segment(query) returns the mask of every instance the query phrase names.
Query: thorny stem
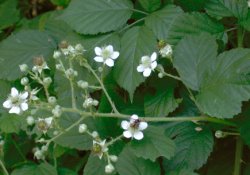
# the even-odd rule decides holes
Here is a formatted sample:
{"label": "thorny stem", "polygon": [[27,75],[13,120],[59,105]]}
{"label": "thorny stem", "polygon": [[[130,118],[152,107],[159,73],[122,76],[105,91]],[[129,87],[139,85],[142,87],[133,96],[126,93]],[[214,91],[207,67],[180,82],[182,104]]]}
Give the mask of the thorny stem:
{"label": "thorny stem", "polygon": [[0,158],[0,166],[1,166],[4,173],[4,175],[9,175],[9,174],[2,160]]}
{"label": "thorny stem", "polygon": [[115,113],[119,114],[119,113],[115,105],[112,101],[112,100],[107,91],[103,83],[95,72],[89,65],[85,65],[87,69],[89,69],[95,77],[99,83],[102,88],[102,89],[108,100],[111,106]]}

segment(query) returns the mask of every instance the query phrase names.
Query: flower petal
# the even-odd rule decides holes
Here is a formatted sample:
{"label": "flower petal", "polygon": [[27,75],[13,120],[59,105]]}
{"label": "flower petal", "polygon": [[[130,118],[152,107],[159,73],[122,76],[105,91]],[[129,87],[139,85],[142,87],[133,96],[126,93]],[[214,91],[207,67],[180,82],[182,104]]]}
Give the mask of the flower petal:
{"label": "flower petal", "polygon": [[139,140],[143,139],[144,136],[142,132],[140,131],[136,131],[133,136],[136,140]]}
{"label": "flower petal", "polygon": [[119,57],[120,53],[116,51],[112,53],[111,58],[113,59],[117,59]]}
{"label": "flower petal", "polygon": [[97,62],[103,62],[104,61],[103,57],[97,56],[93,59]]}
{"label": "flower petal", "polygon": [[149,125],[145,122],[140,122],[139,126],[139,130],[145,130],[148,126]]}
{"label": "flower petal", "polygon": [[128,121],[122,121],[121,123],[121,127],[125,130],[127,130],[128,129],[130,125]]}
{"label": "flower petal", "polygon": [[12,103],[11,100],[7,100],[3,103],[3,107],[6,108],[11,108],[12,107]]}
{"label": "flower petal", "polygon": [[156,60],[157,59],[157,55],[155,51],[151,56],[151,60],[152,62]]}
{"label": "flower petal", "polygon": [[109,58],[110,59],[106,59],[105,62],[105,64],[110,67],[113,67],[114,65],[114,61],[113,60]]}
{"label": "flower petal", "polygon": [[123,134],[124,137],[127,138],[131,138],[132,137],[132,133],[129,131],[124,131]]}
{"label": "flower petal", "polygon": [[46,124],[50,126],[52,123],[53,117],[49,117],[44,119],[46,123]]}
{"label": "flower petal", "polygon": [[112,45],[108,45],[105,49],[109,51],[111,53],[113,53],[113,46]]}
{"label": "flower petal", "polygon": [[131,119],[135,120],[139,119],[138,115],[134,114],[131,116]]}
{"label": "flower petal", "polygon": [[138,67],[137,65],[137,71],[139,72],[143,72],[144,71],[144,67],[141,63]]}
{"label": "flower petal", "polygon": [[16,106],[14,106],[10,109],[9,113],[11,113],[20,114],[21,110],[20,107]]}
{"label": "flower petal", "polygon": [[27,99],[28,95],[29,95],[28,92],[23,92],[25,93],[20,94],[20,98],[24,100]]}
{"label": "flower petal", "polygon": [[15,88],[11,88],[11,96],[17,96],[19,94],[17,89]]}
{"label": "flower petal", "polygon": [[22,111],[26,111],[28,108],[28,104],[26,103],[21,103],[21,106],[20,104]]}
{"label": "flower petal", "polygon": [[99,56],[102,54],[102,49],[99,47],[95,47],[94,51],[95,49],[95,54]]}
{"label": "flower petal", "polygon": [[151,63],[151,69],[154,70],[157,66],[157,62],[155,61]]}
{"label": "flower petal", "polygon": [[143,73],[144,78],[145,77],[149,77],[151,73],[151,69],[150,68],[146,68]]}
{"label": "flower petal", "polygon": [[141,59],[142,63],[143,62],[150,60],[149,56],[142,56]]}

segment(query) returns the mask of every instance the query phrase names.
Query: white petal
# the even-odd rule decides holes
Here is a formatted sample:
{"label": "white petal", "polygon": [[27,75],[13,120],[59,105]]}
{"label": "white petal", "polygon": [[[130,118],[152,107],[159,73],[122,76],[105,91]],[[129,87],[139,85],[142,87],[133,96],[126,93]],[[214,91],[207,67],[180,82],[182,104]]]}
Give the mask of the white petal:
{"label": "white petal", "polygon": [[144,78],[145,77],[149,77],[151,73],[151,69],[150,68],[146,68],[143,73]]}
{"label": "white petal", "polygon": [[151,61],[155,61],[157,57],[157,55],[155,51],[151,56]]}
{"label": "white petal", "polygon": [[49,127],[52,123],[53,117],[49,117],[44,119],[48,126],[49,124]]}
{"label": "white petal", "polygon": [[121,127],[125,130],[127,130],[129,128],[130,124],[128,121],[122,121],[121,123]]}
{"label": "white petal", "polygon": [[13,113],[20,114],[21,110],[20,108],[21,107],[15,106],[11,108],[9,112],[9,113]]}
{"label": "white petal", "polygon": [[97,56],[93,59],[97,62],[103,62],[104,61],[103,57]]}
{"label": "white petal", "polygon": [[136,131],[133,136],[136,140],[141,140],[144,136],[142,132],[140,131]]}
{"label": "white petal", "polygon": [[101,55],[102,51],[103,50],[99,47],[95,47],[94,51],[95,49],[95,54],[99,56]]}
{"label": "white petal", "polygon": [[106,59],[105,62],[106,65],[110,67],[113,67],[114,65],[114,61],[111,59]]}
{"label": "white petal", "polygon": [[139,130],[145,130],[148,126],[149,125],[145,122],[140,122],[139,126]]}
{"label": "white petal", "polygon": [[144,70],[144,66],[142,64],[138,66],[137,69],[138,72],[143,72]]}
{"label": "white petal", "polygon": [[123,134],[124,137],[127,138],[131,138],[132,137],[132,133],[129,131],[124,131]]}
{"label": "white petal", "polygon": [[138,115],[134,114],[131,116],[131,119],[136,120],[139,118]]}
{"label": "white petal", "polygon": [[149,56],[142,56],[141,59],[142,62],[148,61],[150,59]]}
{"label": "white petal", "polygon": [[152,64],[151,62],[151,67],[153,71],[157,66],[157,62],[155,60]]}
{"label": "white petal", "polygon": [[11,96],[17,96],[19,94],[17,89],[15,88],[11,88]]}
{"label": "white petal", "polygon": [[3,103],[3,107],[7,108],[11,108],[12,107],[12,103],[11,100],[7,100]]}
{"label": "white petal", "polygon": [[26,111],[28,108],[28,104],[27,103],[23,103],[19,106],[21,106],[22,111]]}
{"label": "white petal", "polygon": [[28,95],[28,92],[25,92],[21,94],[20,97],[20,98],[24,100],[27,99]]}
{"label": "white petal", "polygon": [[105,49],[106,49],[111,53],[113,53],[113,46],[112,45],[108,45]]}
{"label": "white petal", "polygon": [[113,53],[111,56],[112,59],[117,59],[119,56],[119,52],[116,51],[114,52]]}

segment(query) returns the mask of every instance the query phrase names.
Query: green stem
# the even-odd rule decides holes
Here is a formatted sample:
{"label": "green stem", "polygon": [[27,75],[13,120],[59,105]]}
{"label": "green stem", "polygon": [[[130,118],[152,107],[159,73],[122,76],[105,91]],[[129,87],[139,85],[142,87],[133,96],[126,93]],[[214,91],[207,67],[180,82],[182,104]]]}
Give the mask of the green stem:
{"label": "green stem", "polygon": [[103,83],[95,72],[91,67],[92,66],[86,65],[86,68],[90,70],[99,83],[101,87],[109,102],[111,106],[115,113],[119,114],[119,113],[115,105],[112,101],[112,100],[107,91]]}
{"label": "green stem", "polygon": [[1,166],[4,173],[4,175],[9,175],[9,174],[2,160],[0,158],[0,166]]}
{"label": "green stem", "polygon": [[145,15],[149,15],[149,13],[136,9],[129,9],[135,12],[140,13]]}
{"label": "green stem", "polygon": [[167,76],[176,80],[181,81],[181,78],[167,73],[166,72],[162,72],[164,76]]}
{"label": "green stem", "polygon": [[[73,79],[69,78],[69,79],[71,90],[72,105],[72,108],[76,109],[77,108],[75,96],[75,91],[74,86]],[[69,65],[71,69],[73,69],[73,65],[71,59],[69,61]]]}
{"label": "green stem", "polygon": [[107,146],[107,147],[113,144],[119,140],[121,140],[123,138],[123,134],[119,136],[114,139],[113,139],[105,145]]}
{"label": "green stem", "polygon": [[241,160],[243,152],[243,143],[240,137],[238,137],[236,143],[236,147],[235,158],[234,171],[233,175],[240,175],[241,173],[241,162],[242,162]]}
{"label": "green stem", "polygon": [[243,43],[244,33],[243,29],[240,25],[238,28],[237,35],[237,41],[238,47],[241,47],[239,48],[243,47]]}

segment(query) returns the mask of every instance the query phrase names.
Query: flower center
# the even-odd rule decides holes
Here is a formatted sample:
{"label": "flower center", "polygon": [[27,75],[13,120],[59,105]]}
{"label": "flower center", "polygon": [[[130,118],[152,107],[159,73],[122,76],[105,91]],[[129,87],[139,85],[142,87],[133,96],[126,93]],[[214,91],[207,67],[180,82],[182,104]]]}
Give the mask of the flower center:
{"label": "flower center", "polygon": [[110,54],[109,50],[104,49],[102,52],[102,56],[105,60],[106,59],[110,58],[111,52]]}
{"label": "flower center", "polygon": [[146,68],[152,67],[151,66],[152,63],[150,58],[148,56],[148,58],[142,61],[142,65]]}
{"label": "flower center", "polygon": [[20,98],[17,96],[13,97],[11,97],[11,101],[13,105],[18,105],[22,102],[20,102]]}
{"label": "flower center", "polygon": [[96,143],[93,145],[93,146],[92,150],[94,154],[98,154],[102,153],[102,149],[101,145],[100,145]]}
{"label": "flower center", "polygon": [[139,119],[135,120],[132,124],[131,122],[130,126],[133,130],[134,129],[138,129],[139,128],[140,120]]}
{"label": "flower center", "polygon": [[42,120],[38,122],[37,125],[38,129],[42,130],[43,131],[47,131],[48,130],[48,126],[46,122],[44,121],[46,120]]}

